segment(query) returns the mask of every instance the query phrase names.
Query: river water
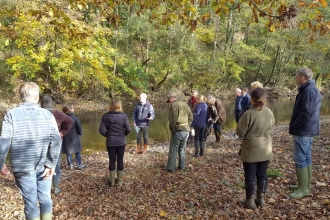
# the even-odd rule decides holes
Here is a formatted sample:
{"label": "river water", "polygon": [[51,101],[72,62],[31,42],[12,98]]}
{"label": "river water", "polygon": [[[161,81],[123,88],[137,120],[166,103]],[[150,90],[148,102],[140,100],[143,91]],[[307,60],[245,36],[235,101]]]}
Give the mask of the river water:
{"label": "river water", "polygon": [[[96,111],[92,112],[75,112],[80,119],[83,125],[84,133],[82,137],[82,144],[85,152],[105,150],[105,138],[99,134],[98,130],[101,118],[106,111]],[[170,134],[168,128],[168,108],[167,104],[160,106],[154,106],[156,114],[155,120],[151,121],[149,136],[150,141],[154,143],[163,142],[168,142],[170,138]],[[267,105],[272,110],[274,114],[277,125],[282,124],[287,124],[290,119],[294,103],[294,99],[280,98],[278,99],[269,99]],[[229,100],[223,101],[227,114],[227,120],[223,126],[223,129],[227,131],[234,131],[236,127],[235,119],[233,114],[234,110],[234,102]],[[321,115],[330,115],[330,96],[324,96],[321,111]],[[136,134],[133,128],[131,132],[127,137],[127,143],[135,142]],[[124,107],[124,110],[128,116],[131,122],[133,107]]]}
{"label": "river water", "polygon": [[[99,111],[79,111],[76,109],[76,114],[79,118],[83,126],[82,144],[84,153],[89,153],[106,149],[105,144],[105,138],[99,134],[98,130],[102,116],[107,110]],[[158,106],[154,106],[156,115],[155,119],[151,122],[149,134],[150,143],[159,143],[168,142],[170,139],[170,134],[168,128],[168,104],[164,103],[164,105]],[[267,105],[272,110],[274,114],[277,125],[282,124],[287,124],[290,119],[294,103],[294,99],[282,98],[277,99],[269,99]],[[223,126],[222,129],[226,131],[234,131],[236,127],[236,124],[233,112],[234,112],[234,101],[228,100],[223,100],[227,114],[227,120]],[[323,97],[323,101],[321,111],[321,115],[330,115],[330,95],[328,95]],[[137,136],[133,128],[131,132],[127,137],[127,143],[134,143]],[[133,106],[123,107],[125,112],[128,116],[131,124],[132,122],[132,118]],[[1,127],[2,118],[0,122]]]}

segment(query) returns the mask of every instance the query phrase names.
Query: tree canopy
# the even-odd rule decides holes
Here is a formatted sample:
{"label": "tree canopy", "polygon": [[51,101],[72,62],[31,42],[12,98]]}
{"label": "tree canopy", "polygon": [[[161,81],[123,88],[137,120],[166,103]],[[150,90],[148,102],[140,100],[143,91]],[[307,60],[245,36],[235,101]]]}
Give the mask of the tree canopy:
{"label": "tree canopy", "polygon": [[141,91],[194,87],[202,90],[228,88],[238,85],[244,86],[253,80],[259,80],[266,84],[282,85],[287,82],[298,67],[305,66],[312,68],[321,85],[328,83],[329,77],[329,68],[327,64],[330,58],[329,41],[328,35],[330,28],[329,16],[330,12],[325,0],[308,1],[212,0],[161,0],[126,0],[122,1],[94,0],[57,0],[14,1],[3,0],[0,9],[0,59],[2,86],[14,85],[17,79],[38,82],[44,90],[49,89],[60,94],[68,93],[75,96],[109,94],[110,96],[127,95],[133,96]]}

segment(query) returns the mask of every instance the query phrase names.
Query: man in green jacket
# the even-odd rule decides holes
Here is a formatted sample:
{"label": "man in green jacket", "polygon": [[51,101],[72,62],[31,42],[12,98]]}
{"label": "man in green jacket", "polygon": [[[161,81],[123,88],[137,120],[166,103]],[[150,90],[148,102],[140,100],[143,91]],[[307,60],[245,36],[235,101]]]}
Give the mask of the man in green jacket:
{"label": "man in green jacket", "polygon": [[184,101],[178,100],[178,95],[174,92],[169,92],[167,103],[169,103],[169,127],[172,134],[170,143],[170,147],[168,156],[167,169],[168,172],[172,172],[175,168],[176,156],[178,152],[179,156],[179,164],[178,169],[185,169],[186,147],[187,140],[189,136],[190,124],[192,123],[193,117],[192,113],[189,107]]}

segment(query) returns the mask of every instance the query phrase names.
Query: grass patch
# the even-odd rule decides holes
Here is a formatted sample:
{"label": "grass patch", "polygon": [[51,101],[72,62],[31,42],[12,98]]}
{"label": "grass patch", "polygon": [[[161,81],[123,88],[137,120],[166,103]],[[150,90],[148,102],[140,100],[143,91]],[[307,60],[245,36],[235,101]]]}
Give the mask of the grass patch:
{"label": "grass patch", "polygon": [[283,177],[283,174],[277,169],[268,169],[267,172],[268,177],[271,178],[276,179],[278,177]]}

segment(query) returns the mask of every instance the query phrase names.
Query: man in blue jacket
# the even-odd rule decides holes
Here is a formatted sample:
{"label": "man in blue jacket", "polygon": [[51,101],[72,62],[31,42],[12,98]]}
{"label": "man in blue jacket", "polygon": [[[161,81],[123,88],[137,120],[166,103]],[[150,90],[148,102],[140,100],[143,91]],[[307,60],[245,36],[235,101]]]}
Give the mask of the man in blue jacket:
{"label": "man in blue jacket", "polygon": [[[133,116],[133,125],[135,128],[137,132],[137,149],[135,153],[138,154],[143,153],[141,154],[145,154],[147,153],[148,143],[148,133],[150,124],[150,120],[153,120],[155,116],[155,112],[153,107],[147,100],[147,96],[145,93],[141,93],[143,94],[140,94],[140,102],[137,103],[134,109]],[[142,135],[144,144],[143,147],[143,152],[141,147],[142,143]]]}
{"label": "man in blue jacket", "polygon": [[294,144],[293,157],[295,163],[296,173],[298,183],[297,187],[291,186],[296,190],[289,196],[294,199],[300,199],[310,194],[312,174],[312,147],[313,137],[319,134],[319,126],[320,110],[322,99],[321,95],[318,89],[316,88],[314,79],[312,81],[313,73],[309,68],[301,68],[296,72],[295,81],[298,86],[298,92],[292,114],[289,126],[289,132],[293,137]]}

